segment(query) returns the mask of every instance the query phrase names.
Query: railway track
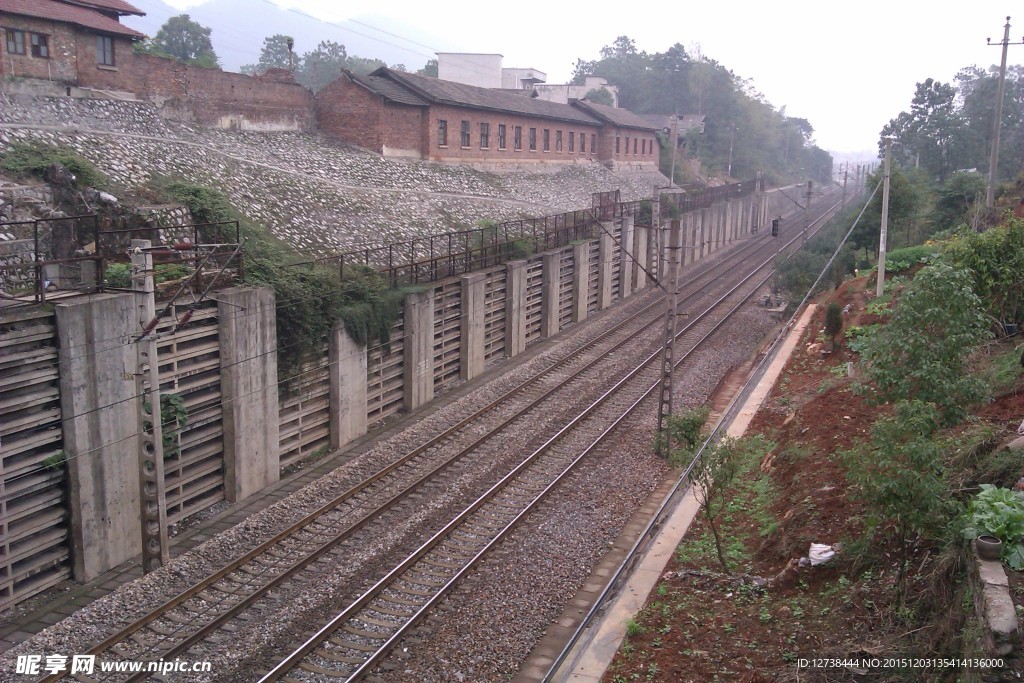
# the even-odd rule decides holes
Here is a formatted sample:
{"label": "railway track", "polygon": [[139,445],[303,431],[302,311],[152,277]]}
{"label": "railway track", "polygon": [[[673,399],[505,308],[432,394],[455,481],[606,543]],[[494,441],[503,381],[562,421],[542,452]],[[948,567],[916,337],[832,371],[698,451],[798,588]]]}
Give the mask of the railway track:
{"label": "railway track", "polygon": [[[560,355],[549,366],[495,400],[463,417],[457,424],[362,478],[358,483],[187,590],[109,636],[87,652],[110,660],[174,659],[200,644],[292,579],[298,581],[313,564],[373,537],[379,527],[390,524],[388,513],[397,514],[414,499],[446,485],[446,478],[482,462],[494,461],[502,433],[518,423],[539,424],[542,413],[548,421],[576,423],[553,406],[573,406],[582,398],[593,406],[583,424],[559,430],[536,449],[528,466],[525,460],[492,485],[489,494],[506,496],[496,501],[472,502],[476,521],[449,522],[434,533],[434,538],[456,533],[462,544],[449,539],[438,555],[425,552],[413,562],[425,561],[413,576],[433,586],[456,571],[455,582],[469,569],[461,559],[457,570],[449,566],[490,536],[488,530],[510,527],[537,503],[527,501],[531,494],[549,490],[557,479],[542,487],[521,477],[561,478],[581,456],[564,455],[577,449],[558,444],[586,440],[607,417],[603,412],[621,407],[624,379],[595,397],[579,391],[579,385],[594,385],[606,370],[602,359],[647,352],[637,341],[661,319],[662,299],[653,291],[640,300],[641,308],[613,328]],[[680,308],[705,311],[695,316],[679,336],[694,335],[713,309],[722,308],[729,296],[744,302],[765,280],[742,292],[736,287],[719,297],[721,271],[755,259],[758,273],[770,267],[779,241],[761,235],[732,250],[723,262],[698,264],[683,284]],[[368,640],[408,616],[409,608],[430,609],[418,603],[428,596],[411,593],[413,597],[385,611],[375,610],[355,635]],[[346,652],[344,664],[354,666],[355,652],[369,652],[370,642],[357,640]],[[650,355],[637,368],[636,374],[650,373]],[[145,673],[121,678],[125,681],[144,680]],[[801,240],[798,232],[786,244],[790,246]],[[61,676],[51,676],[41,680],[56,681]],[[372,609],[366,601],[361,608]]]}

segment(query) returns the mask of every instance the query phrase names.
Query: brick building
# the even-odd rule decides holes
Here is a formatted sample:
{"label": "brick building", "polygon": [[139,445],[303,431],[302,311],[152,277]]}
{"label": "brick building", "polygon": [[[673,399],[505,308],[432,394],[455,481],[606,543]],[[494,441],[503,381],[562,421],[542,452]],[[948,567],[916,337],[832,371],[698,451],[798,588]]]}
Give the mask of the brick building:
{"label": "brick building", "polygon": [[321,132],[388,156],[400,156],[441,161],[520,163],[567,163],[591,161],[658,166],[657,129],[626,110],[580,102],[564,104],[533,98],[530,91],[512,92],[463,84],[397,71],[382,67],[366,77],[346,72],[316,95],[317,124]]}
{"label": "brick building", "polygon": [[119,71],[133,61],[132,43],[146,36],[123,25],[118,20],[125,15],[144,15],[142,11],[121,0],[0,0],[0,21],[5,35],[2,64],[0,71],[1,76],[43,79],[64,84],[117,89],[119,85]]}

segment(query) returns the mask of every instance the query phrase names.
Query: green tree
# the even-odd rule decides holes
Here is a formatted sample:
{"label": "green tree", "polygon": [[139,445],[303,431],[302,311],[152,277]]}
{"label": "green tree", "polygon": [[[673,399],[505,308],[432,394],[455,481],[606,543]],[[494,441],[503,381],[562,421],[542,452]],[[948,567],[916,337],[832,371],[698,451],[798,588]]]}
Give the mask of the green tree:
{"label": "green tree", "polygon": [[265,37],[258,62],[253,65],[246,65],[241,68],[242,73],[251,74],[262,73],[272,68],[289,69],[296,68],[293,39],[289,36],[281,34]]}
{"label": "green tree", "polygon": [[965,416],[967,407],[982,399],[987,391],[983,380],[968,374],[966,367],[967,358],[978,345],[990,335],[982,303],[973,290],[970,273],[939,263],[921,269],[896,301],[890,321],[865,340],[862,355],[866,376],[875,386],[872,394],[864,385],[859,388],[877,402],[917,400],[935,404],[946,422],[951,424]]}
{"label": "green tree", "polygon": [[697,499],[703,510],[714,540],[717,556],[725,572],[729,574],[730,568],[725,557],[721,536],[717,522],[718,517],[727,505],[729,492],[733,483],[740,472],[744,454],[744,450],[741,441],[727,437],[719,442],[704,449],[694,463],[687,475]]}
{"label": "green tree", "polygon": [[614,106],[614,96],[605,88],[605,87],[592,89],[586,93],[585,98],[589,101],[598,104],[609,106]]}
{"label": "green tree", "polygon": [[1012,217],[1006,225],[990,229],[983,233],[966,232],[955,237],[945,249],[945,258],[952,266],[963,269],[970,274],[973,290],[981,300],[985,311],[995,320],[1005,323],[1024,324],[1024,220]]}
{"label": "green tree", "polygon": [[316,92],[336,79],[347,65],[348,55],[344,45],[333,41],[321,41],[315,50],[304,54],[301,60],[301,64],[296,74],[296,80],[303,85]]}
{"label": "green tree", "polygon": [[210,36],[211,30],[190,19],[189,14],[182,14],[168,19],[159,30],[150,45],[150,51],[154,53],[169,56],[182,62],[210,68],[218,66],[218,60],[213,48]]}
{"label": "green tree", "polygon": [[952,516],[952,508],[943,476],[942,448],[933,437],[942,419],[935,407],[922,401],[897,401],[893,416],[879,420],[871,428],[871,447],[842,453],[840,457],[846,468],[849,481],[858,491],[867,508],[867,533],[872,536],[882,535],[894,540],[899,562],[896,586],[896,602],[901,605],[905,594],[906,568],[915,535],[926,540],[933,539],[940,533]]}
{"label": "green tree", "polygon": [[417,74],[436,78],[438,75],[438,59],[432,59],[427,61],[424,67],[416,72]]}

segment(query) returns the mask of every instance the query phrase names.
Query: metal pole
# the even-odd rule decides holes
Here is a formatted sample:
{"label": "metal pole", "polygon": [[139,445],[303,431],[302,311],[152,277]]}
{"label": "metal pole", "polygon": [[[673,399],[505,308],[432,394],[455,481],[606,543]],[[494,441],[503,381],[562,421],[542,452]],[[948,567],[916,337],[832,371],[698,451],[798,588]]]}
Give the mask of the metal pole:
{"label": "metal pole", "polygon": [[167,563],[169,556],[167,528],[159,376],[155,330],[155,304],[152,254],[148,250],[151,246],[150,240],[131,240],[132,287],[136,294],[137,319],[143,334],[136,342],[137,365],[135,373],[137,395],[142,397],[139,408],[138,432],[139,440],[140,513],[143,566],[144,574],[155,570]]}
{"label": "metal pole", "polygon": [[884,138],[886,143],[883,182],[883,189],[878,266],[878,273],[876,289],[876,297],[882,297],[885,275],[885,265],[889,200],[891,147],[893,139],[890,135]]}
{"label": "metal pole", "polygon": [[997,171],[1002,110],[1005,86],[1005,76],[1008,48],[1009,44],[1010,17],[1006,16],[1007,22],[1004,27],[1004,36],[1001,42],[1002,51],[992,131],[992,145],[990,155],[989,178],[986,195],[986,208],[991,209],[994,205],[994,195],[998,172]]}

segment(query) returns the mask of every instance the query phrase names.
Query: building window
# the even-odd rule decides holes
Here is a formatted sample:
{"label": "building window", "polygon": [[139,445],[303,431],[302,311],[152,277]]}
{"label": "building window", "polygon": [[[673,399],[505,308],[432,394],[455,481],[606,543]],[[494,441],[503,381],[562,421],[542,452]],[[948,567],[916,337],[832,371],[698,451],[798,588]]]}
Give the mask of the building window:
{"label": "building window", "polygon": [[625,155],[629,155],[630,151],[630,140],[629,136],[625,136]]}
{"label": "building window", "polygon": [[580,135],[580,153],[586,153],[587,149],[586,140],[586,134],[581,132]]}
{"label": "building window", "polygon": [[115,55],[113,38],[106,36],[97,36],[97,64],[105,66],[115,66]]}
{"label": "building window", "polygon": [[616,135],[615,142],[615,154],[618,155],[620,154],[620,137]]}
{"label": "building window", "polygon": [[502,150],[506,149],[506,124],[498,124],[498,148]]}
{"label": "building window", "polygon": [[636,155],[638,146],[637,138],[634,137],[633,144],[633,154]]}
{"label": "building window", "polygon": [[522,149],[522,130],[521,126],[514,126],[514,148],[517,152]]}
{"label": "building window", "polygon": [[550,129],[543,129],[543,151],[546,152],[550,151]]}
{"label": "building window", "polygon": [[563,152],[563,131],[556,131],[555,148],[555,152]]}
{"label": "building window", "polygon": [[438,145],[442,147],[447,146],[448,142],[448,135],[447,120],[438,120]]}
{"label": "building window", "polygon": [[529,128],[529,151],[537,151],[537,128]]}
{"label": "building window", "polygon": [[480,149],[489,149],[489,123],[480,123]]}
{"label": "building window", "polygon": [[470,147],[470,122],[466,120],[461,120],[460,139],[460,143],[462,147]]}
{"label": "building window", "polygon": [[30,35],[31,52],[33,57],[42,58],[49,58],[48,43],[48,37],[42,34],[32,33]]}
{"label": "building window", "polygon": [[596,133],[592,133],[590,137],[590,144],[591,154],[595,154],[597,151]]}
{"label": "building window", "polygon": [[568,151],[572,154],[575,150],[575,132],[571,131],[568,134]]}
{"label": "building window", "polygon": [[26,54],[24,31],[12,30],[8,29],[6,32],[6,42],[8,54],[18,54],[22,55]]}

